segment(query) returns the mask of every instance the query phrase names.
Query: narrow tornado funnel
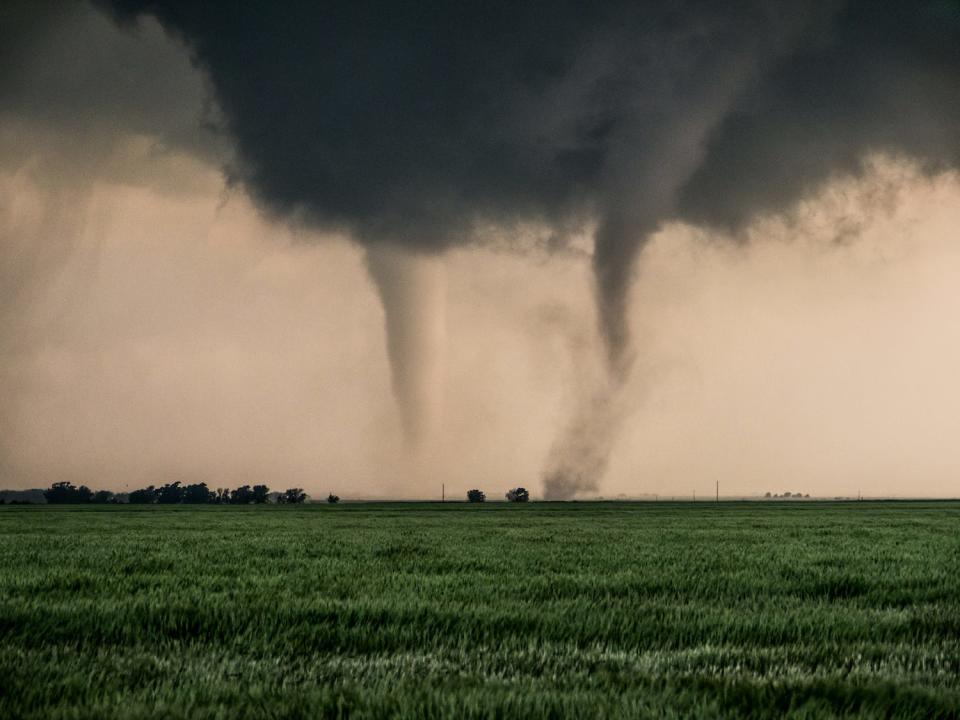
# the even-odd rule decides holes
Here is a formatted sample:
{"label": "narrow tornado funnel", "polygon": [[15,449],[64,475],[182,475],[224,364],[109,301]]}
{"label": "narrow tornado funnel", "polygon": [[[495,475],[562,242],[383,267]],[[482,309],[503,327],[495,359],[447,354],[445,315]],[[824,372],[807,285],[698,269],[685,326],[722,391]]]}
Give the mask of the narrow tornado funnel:
{"label": "narrow tornado funnel", "polygon": [[377,243],[367,247],[367,267],[378,291],[384,311],[387,352],[391,367],[393,388],[408,449],[414,454],[419,454],[432,443],[439,427],[443,395],[446,335],[446,273],[442,256],[411,251],[389,244]]}

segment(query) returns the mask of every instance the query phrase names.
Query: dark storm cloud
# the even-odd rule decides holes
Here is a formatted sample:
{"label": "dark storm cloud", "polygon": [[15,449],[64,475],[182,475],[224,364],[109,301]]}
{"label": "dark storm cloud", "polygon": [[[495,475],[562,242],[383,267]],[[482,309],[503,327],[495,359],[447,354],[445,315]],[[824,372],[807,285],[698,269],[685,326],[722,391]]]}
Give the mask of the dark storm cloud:
{"label": "dark storm cloud", "polygon": [[781,60],[730,108],[720,126],[712,133],[703,160],[682,188],[677,212],[685,219],[737,229],[759,212],[775,211],[811,192],[832,174],[859,174],[868,153],[906,154],[937,170],[960,162],[960,1],[944,0],[938,2],[848,3],[819,35]]}
{"label": "dark storm cloud", "polygon": [[601,171],[619,100],[596,86],[582,89],[591,97],[572,98],[573,106],[548,107],[550,90],[577,71],[575,65],[603,14],[584,5],[510,9],[508,5],[368,3],[361,2],[288,5],[256,2],[243,4],[115,2],[118,13],[151,12],[189,44],[201,66],[208,71],[242,156],[236,173],[268,206],[282,212],[301,211],[317,222],[350,226],[363,238],[387,238],[434,248],[464,239],[474,218],[566,214],[584,202]]}
{"label": "dark storm cloud", "polygon": [[384,239],[431,249],[470,240],[475,223],[538,219],[563,229],[576,217],[599,221],[594,261],[602,325],[615,365],[628,366],[625,300],[635,253],[664,220],[678,218],[736,226],[759,210],[777,208],[796,199],[834,171],[856,170],[864,151],[902,150],[940,163],[956,159],[960,30],[957,3],[783,2],[318,3],[200,3],[176,0],[115,0],[108,4],[120,19],[152,14],[189,45],[199,65],[207,70],[240,156],[233,171],[270,210],[353,231],[361,241]]}
{"label": "dark storm cloud", "polygon": [[[224,146],[210,130],[216,117],[215,108],[206,99],[210,94],[178,48],[173,46],[154,22],[134,34],[118,32],[111,20],[82,1],[11,0],[0,5],[0,118],[6,131],[44,135],[46,141],[59,144],[67,159],[85,164],[88,176],[99,155],[130,135],[150,136],[159,150],[183,151],[209,158],[225,156]],[[31,142],[5,143],[3,160],[8,164],[21,156],[36,154],[39,143],[35,139]]]}

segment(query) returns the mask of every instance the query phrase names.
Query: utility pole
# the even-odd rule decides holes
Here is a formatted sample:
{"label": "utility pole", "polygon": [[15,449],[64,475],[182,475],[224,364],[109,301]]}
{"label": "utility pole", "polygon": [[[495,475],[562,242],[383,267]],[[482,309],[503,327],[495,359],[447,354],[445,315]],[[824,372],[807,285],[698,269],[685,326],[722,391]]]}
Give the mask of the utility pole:
{"label": "utility pole", "polygon": [[719,480],[717,480],[716,483],[716,502],[719,503]]}
{"label": "utility pole", "polygon": [[441,502],[444,503],[445,501],[445,484],[442,484],[442,491]]}

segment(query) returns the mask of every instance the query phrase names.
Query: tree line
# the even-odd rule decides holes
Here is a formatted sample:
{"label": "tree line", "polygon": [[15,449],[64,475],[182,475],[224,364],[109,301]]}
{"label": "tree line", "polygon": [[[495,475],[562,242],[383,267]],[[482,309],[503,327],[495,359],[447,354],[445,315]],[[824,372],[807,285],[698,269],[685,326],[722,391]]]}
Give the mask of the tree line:
{"label": "tree line", "polygon": [[46,502],[52,504],[226,504],[237,505],[264,504],[270,502],[281,504],[299,504],[305,502],[308,496],[301,488],[290,488],[282,492],[272,492],[267,485],[243,485],[235,489],[221,488],[212,491],[205,483],[183,484],[178,481],[156,487],[152,485],[124,494],[105,490],[95,491],[84,485],[77,486],[69,482],[57,482],[43,492]]}
{"label": "tree line", "polygon": [[[105,490],[94,491],[85,485],[77,486],[69,482],[57,482],[42,492],[48,504],[133,504],[144,505],[197,504],[242,505],[274,503],[279,504],[301,504],[309,498],[302,488],[290,488],[282,492],[272,492],[265,484],[245,485],[232,489],[224,488],[210,489],[206,483],[183,484],[178,481],[159,486],[152,485],[126,493],[115,493]],[[508,491],[505,498],[510,502],[521,503],[529,501],[529,492],[522,486]],[[486,502],[486,494],[477,488],[467,491],[468,503]],[[333,504],[340,502],[340,497],[331,492],[325,500]]]}

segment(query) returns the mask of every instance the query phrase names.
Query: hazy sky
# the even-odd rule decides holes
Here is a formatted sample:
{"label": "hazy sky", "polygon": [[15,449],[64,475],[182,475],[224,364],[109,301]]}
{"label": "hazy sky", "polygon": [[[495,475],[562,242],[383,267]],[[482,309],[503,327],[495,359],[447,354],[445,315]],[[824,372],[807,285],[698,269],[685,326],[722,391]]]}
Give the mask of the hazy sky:
{"label": "hazy sky", "polygon": [[[509,140],[489,145],[509,155],[535,145],[538,152],[507,164],[519,184],[494,189],[503,172],[478,163],[478,151],[422,150],[424,169],[410,170],[408,144],[422,141],[417,124],[399,124],[396,155],[368,184],[387,189],[384,203],[365,184],[341,196],[320,184],[340,177],[251,152],[243,93],[231,95],[224,48],[207,43],[202,20],[161,18],[190,49],[146,15],[131,27],[86,4],[11,3],[0,19],[0,146],[0,487],[25,489],[64,479],[114,491],[177,480],[223,486],[257,482],[349,497],[435,497],[480,487],[492,498],[519,484],[541,496],[545,472],[590,473],[570,486],[583,496],[711,494],[717,480],[724,495],[796,491],[819,495],[957,495],[960,491],[960,244],[960,177],[954,169],[958,126],[922,93],[942,88],[944,63],[885,68],[888,91],[908,100],[916,118],[863,118],[844,109],[808,118],[834,127],[840,150],[811,142],[804,122],[785,126],[779,113],[796,101],[773,93],[756,77],[796,77],[776,60],[827,20],[790,18],[769,48],[748,47],[722,16],[707,16],[694,32],[658,29],[644,45],[659,52],[704,41],[710,52],[615,78],[618,83],[668,83],[678,76],[699,78],[705,57],[722,59],[722,93],[702,78],[670,93],[651,119],[621,121],[611,140],[551,155],[555,143],[571,143],[597,103],[617,119],[641,111],[593,92],[631,37],[599,33],[570,40],[577,62],[544,91],[552,112],[531,111],[534,96],[511,91]],[[752,157],[770,181],[809,179],[791,191],[764,189],[748,176]],[[316,132],[359,142],[371,131],[352,115],[346,134],[332,120]],[[437,143],[479,143],[473,121],[454,133],[430,125]],[[836,154],[833,164],[803,163],[785,180],[803,148]],[[619,254],[614,273],[594,253],[594,234]],[[337,161],[365,168],[369,155],[338,150]],[[842,82],[823,91],[832,104],[849,102]],[[629,223],[639,240],[603,240]],[[663,179],[670,196],[633,192]],[[874,54],[846,49],[829,56],[849,61]],[[309,163],[322,164],[324,147],[309,147]],[[291,148],[272,139],[264,145],[281,156]],[[292,129],[309,136],[313,125],[300,119]],[[737,141],[746,122],[755,144]]]}

